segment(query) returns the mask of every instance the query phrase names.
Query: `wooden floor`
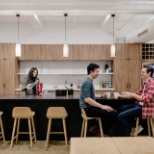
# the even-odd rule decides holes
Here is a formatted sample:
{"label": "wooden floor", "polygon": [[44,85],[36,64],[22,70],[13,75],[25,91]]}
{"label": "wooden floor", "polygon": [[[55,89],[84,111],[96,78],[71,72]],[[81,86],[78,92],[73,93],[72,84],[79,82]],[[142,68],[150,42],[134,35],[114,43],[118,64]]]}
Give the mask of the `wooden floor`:
{"label": "wooden floor", "polygon": [[[63,141],[53,141],[50,143],[48,148],[47,151],[44,150],[45,146],[45,141],[37,141],[37,144],[34,144],[33,150],[31,150],[29,146],[29,142],[27,141],[19,141],[18,144],[14,144],[12,151],[10,151],[10,141],[6,141],[6,143],[3,143],[1,140],[0,143],[0,154],[69,154],[69,150],[68,150],[66,150],[65,142]],[[71,147],[69,146],[68,146],[68,149]]]}

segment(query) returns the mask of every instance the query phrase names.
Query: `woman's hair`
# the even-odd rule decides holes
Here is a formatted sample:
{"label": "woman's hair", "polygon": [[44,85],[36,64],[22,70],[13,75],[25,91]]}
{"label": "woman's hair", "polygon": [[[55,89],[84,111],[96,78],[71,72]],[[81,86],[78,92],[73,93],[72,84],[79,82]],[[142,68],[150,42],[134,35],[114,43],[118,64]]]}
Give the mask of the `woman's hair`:
{"label": "woman's hair", "polygon": [[[29,72],[28,77],[28,81],[26,82],[30,83],[35,82],[36,77],[37,78],[38,72],[37,68],[36,67],[32,67]],[[37,70],[37,74],[35,78],[34,76],[33,78],[33,74],[34,70]]]}

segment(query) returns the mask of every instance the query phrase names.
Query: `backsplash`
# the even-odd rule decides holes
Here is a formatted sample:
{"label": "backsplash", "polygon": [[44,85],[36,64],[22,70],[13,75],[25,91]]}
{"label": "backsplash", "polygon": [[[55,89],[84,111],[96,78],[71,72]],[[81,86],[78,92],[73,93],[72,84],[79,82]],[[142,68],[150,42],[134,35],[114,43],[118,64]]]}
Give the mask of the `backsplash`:
{"label": "backsplash", "polygon": [[77,88],[77,84],[81,84],[87,75],[87,66],[91,63],[95,63],[99,65],[100,66],[100,75],[99,75],[97,79],[94,80],[94,84],[95,88],[99,88],[99,83],[102,81],[111,81],[111,76],[113,75],[107,74],[101,74],[102,73],[105,71],[105,67],[106,63],[112,70],[111,65],[111,61],[20,61],[20,72],[18,73],[22,73],[24,74],[20,74],[20,83],[21,85],[24,78],[25,77],[26,77],[31,67],[37,67],[39,72],[38,77],[43,84],[43,90],[47,89],[58,88],[64,88],[65,86],[65,80],[69,86],[72,82],[73,84],[73,88]]}

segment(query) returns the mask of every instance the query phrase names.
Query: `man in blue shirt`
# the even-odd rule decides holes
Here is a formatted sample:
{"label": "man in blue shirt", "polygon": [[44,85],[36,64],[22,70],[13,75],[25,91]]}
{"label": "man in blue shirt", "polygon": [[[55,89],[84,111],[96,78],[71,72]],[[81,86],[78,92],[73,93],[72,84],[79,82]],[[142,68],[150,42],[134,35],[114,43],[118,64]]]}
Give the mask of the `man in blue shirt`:
{"label": "man in blue shirt", "polygon": [[[115,110],[111,107],[107,105],[103,105],[97,102],[96,103],[95,96],[95,90],[93,84],[93,79],[97,78],[99,74],[99,65],[92,63],[88,65],[87,70],[88,75],[84,81],[81,88],[80,95],[79,104],[80,102],[80,108],[83,108],[85,111],[87,116],[92,117],[100,117],[102,121],[104,130],[109,130],[109,128],[113,123],[113,121],[117,118],[117,114],[116,110]],[[104,128],[105,127],[107,128]]]}

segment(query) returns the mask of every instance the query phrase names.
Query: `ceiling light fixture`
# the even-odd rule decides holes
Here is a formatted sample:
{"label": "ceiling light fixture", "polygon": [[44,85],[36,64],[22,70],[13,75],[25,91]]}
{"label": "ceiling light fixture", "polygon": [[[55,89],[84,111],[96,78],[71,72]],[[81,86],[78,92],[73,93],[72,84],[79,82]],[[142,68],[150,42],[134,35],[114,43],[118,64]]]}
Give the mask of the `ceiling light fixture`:
{"label": "ceiling light fixture", "polygon": [[18,34],[18,40],[16,44],[15,51],[16,58],[17,57],[21,57],[21,44],[19,42],[19,20],[20,14],[16,14],[16,16],[18,19],[18,30],[17,28]]}
{"label": "ceiling light fixture", "polygon": [[114,37],[114,20],[115,14],[112,14],[111,16],[113,19],[113,44],[111,44],[111,57],[115,57],[116,47],[115,48]]}
{"label": "ceiling light fixture", "polygon": [[67,43],[66,42],[66,25],[67,27],[66,22],[66,17],[69,15],[66,13],[64,14],[65,20],[65,42],[63,48],[63,57],[69,57],[69,47]]}

